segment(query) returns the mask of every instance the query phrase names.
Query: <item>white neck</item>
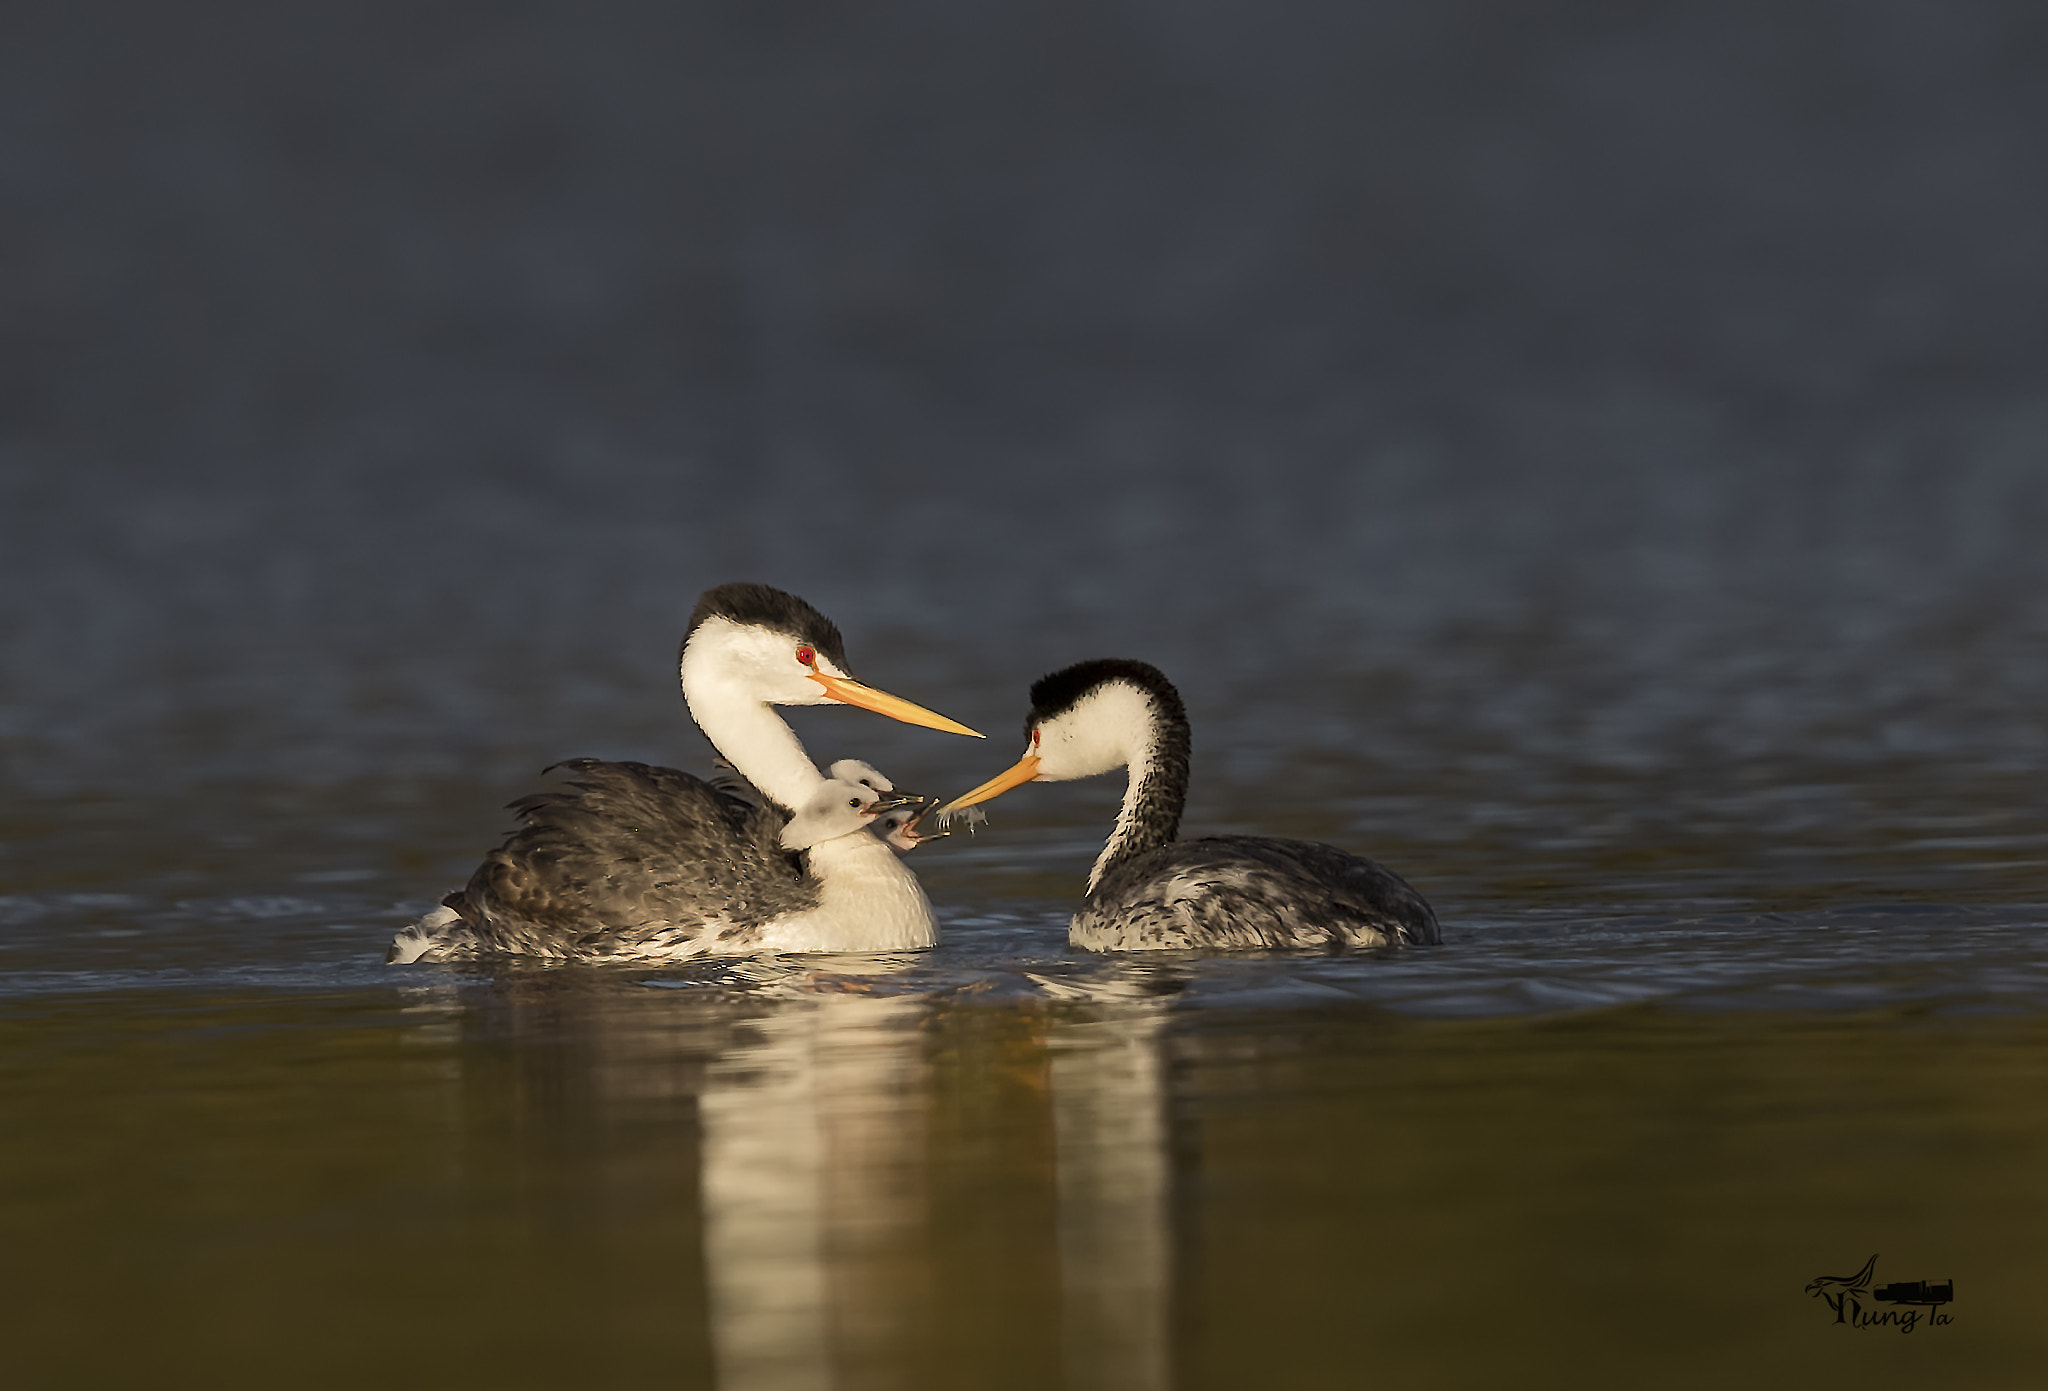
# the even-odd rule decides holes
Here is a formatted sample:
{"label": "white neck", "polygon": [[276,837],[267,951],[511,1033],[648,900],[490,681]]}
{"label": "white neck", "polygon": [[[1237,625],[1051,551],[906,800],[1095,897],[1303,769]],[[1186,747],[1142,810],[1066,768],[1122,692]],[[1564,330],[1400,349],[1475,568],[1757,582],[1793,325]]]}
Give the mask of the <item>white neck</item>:
{"label": "white neck", "polygon": [[768,704],[750,694],[721,670],[716,662],[700,658],[694,643],[684,656],[680,671],[684,699],[693,719],[717,750],[743,777],[784,810],[793,811],[805,804],[823,779],[793,731]]}
{"label": "white neck", "polygon": [[1116,823],[1090,873],[1087,892],[1093,894],[1110,864],[1120,857],[1138,832],[1138,810],[1142,785],[1152,772],[1152,745],[1148,739],[1140,747],[1127,766],[1127,783]]}
{"label": "white neck", "polygon": [[760,945],[766,950],[788,952],[811,951],[867,952],[922,949],[938,945],[937,923],[919,882],[895,852],[864,829],[813,845],[806,853],[811,872],[821,882],[821,903],[810,911],[777,920],[768,927]]}

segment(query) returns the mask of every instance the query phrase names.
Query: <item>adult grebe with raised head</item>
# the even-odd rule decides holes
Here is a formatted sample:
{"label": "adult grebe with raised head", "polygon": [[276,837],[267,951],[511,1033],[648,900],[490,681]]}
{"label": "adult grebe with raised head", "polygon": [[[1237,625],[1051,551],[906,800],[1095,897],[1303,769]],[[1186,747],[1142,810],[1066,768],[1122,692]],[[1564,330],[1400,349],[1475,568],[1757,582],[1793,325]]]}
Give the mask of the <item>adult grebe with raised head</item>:
{"label": "adult grebe with raised head", "polygon": [[885,798],[886,780],[850,760],[833,768],[859,771],[844,780],[822,776],[774,705],[850,704],[914,724],[979,738],[974,730],[851,677],[838,628],[800,598],[763,585],[734,583],[707,590],[691,616],[677,666],[685,704],[707,738],[756,796],[735,795],[681,771],[631,762],[569,761],[567,784],[513,802],[521,823],[442,906],[397,934],[387,960],[441,961],[504,953],[559,959],[620,960],[781,951],[903,950],[936,945],[937,924],[915,876],[863,826],[853,829],[878,852],[870,856],[851,832],[790,845],[783,834],[799,813],[853,785],[869,796],[868,817],[903,804]]}
{"label": "adult grebe with raised head", "polygon": [[1438,923],[1428,903],[1402,877],[1372,861],[1317,842],[1236,835],[1176,840],[1189,780],[1191,732],[1183,701],[1159,669],[1130,659],[1085,661],[1046,676],[1032,686],[1025,755],[1012,768],[935,810],[940,819],[1033,780],[1061,782],[1128,768],[1127,788],[1116,824],[1091,872],[1085,901],[1069,923],[1072,944],[1097,951],[1192,948],[1346,948],[1439,942]]}

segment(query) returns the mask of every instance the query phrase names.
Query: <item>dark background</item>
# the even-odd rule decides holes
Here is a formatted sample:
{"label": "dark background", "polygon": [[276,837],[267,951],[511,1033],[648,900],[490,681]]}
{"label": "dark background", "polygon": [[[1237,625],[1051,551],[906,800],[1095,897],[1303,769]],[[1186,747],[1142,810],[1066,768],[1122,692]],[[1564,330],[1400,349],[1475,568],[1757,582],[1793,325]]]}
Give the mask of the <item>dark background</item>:
{"label": "dark background", "polygon": [[1079,656],[1122,651],[1168,664],[1201,710],[1394,681],[1456,729],[1511,727],[1525,744],[1655,763],[1681,743],[1740,755],[1881,744],[2009,768],[2041,766],[2048,624],[2048,11],[2026,0],[1720,0],[1705,4],[1329,3],[138,4],[10,4],[0,40],[0,746],[15,785],[54,793],[245,776],[302,780],[531,767],[562,753],[679,753],[671,648],[699,588],[751,576],[805,592],[847,628],[857,670],[1006,736],[1030,677]]}
{"label": "dark background", "polygon": [[[0,1340],[10,1383],[290,1384],[685,1385],[731,1350],[714,1286],[834,1301],[784,1341],[807,1357],[830,1320],[845,1384],[1113,1380],[1075,1331],[1093,1323],[1194,1385],[1459,1384],[1686,1385],[2022,1386],[2039,1381],[2048,809],[2048,16],[2042,0],[1345,0],[637,4],[603,0],[7,0],[0,8],[0,1095]],[[466,879],[544,763],[579,754],[709,765],[676,697],[673,649],[698,592],[736,577],[783,584],[838,619],[860,675],[991,732],[987,746],[842,710],[792,716],[815,754],[865,756],[912,789],[952,794],[1009,763],[1031,678],[1089,655],[1150,658],[1183,688],[1196,731],[1188,831],[1303,836],[1374,856],[1426,893],[1445,925],[1442,950],[1136,962],[1068,950],[1065,925],[1121,792],[1112,778],[1006,796],[985,830],[916,853],[946,941],[906,959],[683,962],[608,970],[384,966],[390,934]],[[1804,1283],[1880,1251],[1879,1279],[1958,1279],[1959,1323],[1906,1338],[1834,1328]],[[1137,1298],[1073,1319],[1062,1269],[1122,1244]]]}

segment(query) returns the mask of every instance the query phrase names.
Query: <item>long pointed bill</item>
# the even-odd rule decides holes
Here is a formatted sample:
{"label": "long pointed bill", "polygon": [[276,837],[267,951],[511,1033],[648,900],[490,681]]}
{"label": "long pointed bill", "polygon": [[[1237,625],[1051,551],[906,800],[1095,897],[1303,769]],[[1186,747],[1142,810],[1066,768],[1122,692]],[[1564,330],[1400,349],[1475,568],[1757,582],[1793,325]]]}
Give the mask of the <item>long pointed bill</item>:
{"label": "long pointed bill", "polygon": [[991,780],[941,806],[928,814],[937,817],[947,815],[973,805],[991,800],[1012,789],[1036,778],[1040,762],[1039,755],[1026,755],[1017,764]]}
{"label": "long pointed bill", "polygon": [[876,689],[850,678],[813,672],[808,678],[822,685],[830,698],[878,713],[906,723],[976,738],[986,737],[971,728],[901,698]]}

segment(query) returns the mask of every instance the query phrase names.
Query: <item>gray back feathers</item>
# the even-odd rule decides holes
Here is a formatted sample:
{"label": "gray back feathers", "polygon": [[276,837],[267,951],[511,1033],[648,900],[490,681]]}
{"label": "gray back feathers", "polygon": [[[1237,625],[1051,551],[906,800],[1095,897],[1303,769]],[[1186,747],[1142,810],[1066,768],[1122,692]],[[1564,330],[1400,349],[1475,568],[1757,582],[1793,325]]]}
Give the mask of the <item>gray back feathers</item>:
{"label": "gray back feathers", "polygon": [[783,850],[779,838],[787,817],[772,806],[754,805],[678,770],[636,763],[576,760],[554,766],[568,771],[567,784],[512,802],[521,824],[482,862],[465,889],[447,901],[477,937],[479,949],[560,957],[625,952],[700,932],[737,946],[775,917],[815,907],[820,889],[799,855]]}

